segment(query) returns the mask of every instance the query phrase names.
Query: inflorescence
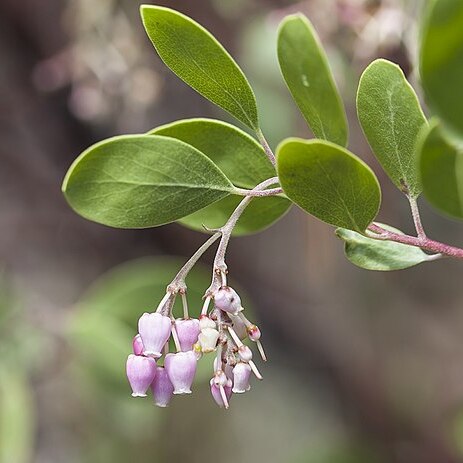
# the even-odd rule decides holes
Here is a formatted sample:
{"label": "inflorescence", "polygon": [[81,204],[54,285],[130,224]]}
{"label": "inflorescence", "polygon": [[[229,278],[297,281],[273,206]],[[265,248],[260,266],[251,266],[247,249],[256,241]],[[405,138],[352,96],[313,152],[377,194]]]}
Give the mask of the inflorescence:
{"label": "inflorescence", "polygon": [[[127,375],[134,397],[146,397],[148,389],[151,388],[156,406],[166,407],[174,394],[190,394],[198,361],[204,354],[216,352],[212,367],[213,373],[210,383],[212,397],[219,406],[228,409],[232,393],[244,393],[250,389],[250,377],[252,372],[260,381],[262,377],[253,359],[252,351],[244,342],[247,338],[256,343],[263,360],[267,360],[260,340],[261,334],[259,328],[245,317],[240,297],[235,290],[225,284],[221,286],[213,292],[207,292],[199,319],[189,317],[185,289],[176,290],[169,286],[165,296],[154,313],[144,313],[140,318],[138,324],[138,333],[133,340],[133,353],[127,357]],[[173,313],[174,302],[177,294],[181,294],[184,311],[183,317],[175,319]],[[170,341],[172,337],[176,352],[170,352]],[[163,358],[163,366],[159,365]]]}

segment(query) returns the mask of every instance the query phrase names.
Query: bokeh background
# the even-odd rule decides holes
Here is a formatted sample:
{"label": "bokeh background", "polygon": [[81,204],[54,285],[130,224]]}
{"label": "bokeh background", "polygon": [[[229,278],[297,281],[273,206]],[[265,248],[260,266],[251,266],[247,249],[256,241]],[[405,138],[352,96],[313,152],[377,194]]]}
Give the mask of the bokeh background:
{"label": "bokeh background", "polygon": [[[218,409],[210,397],[207,382],[209,371],[200,371],[193,396],[176,398],[168,410],[157,409],[149,400],[131,400],[123,367],[139,314],[155,304],[178,267],[206,237],[175,224],[156,229],[134,231],[112,229],[85,221],[70,210],[59,190],[66,168],[84,148],[103,138],[122,133],[142,133],[158,125],[185,117],[203,116],[230,119],[182,83],[160,61],[144,33],[136,0],[0,0],[0,463],[94,463],[207,461],[289,463],[438,463],[463,461],[463,292],[461,263],[445,260],[394,273],[366,272],[345,261],[342,246],[330,228],[294,208],[280,222],[261,234],[232,240],[228,260],[232,280],[259,322],[270,361],[261,367],[265,379],[244,396],[235,397],[228,413]],[[309,16],[323,40],[347,107],[351,130],[350,148],[371,164],[382,182],[383,198],[380,220],[412,233],[408,204],[382,172],[361,135],[355,114],[354,98],[359,75],[369,61],[380,56],[398,62],[414,83],[420,0],[164,0],[157,3],[181,10],[209,28],[232,53],[248,76],[257,95],[264,131],[273,146],[288,135],[311,136],[280,78],[275,51],[277,25],[284,15],[300,10]],[[461,225],[437,216],[423,201],[423,221],[431,236],[462,246]],[[212,254],[208,253],[190,281],[190,305],[200,304],[200,295],[208,283]]]}

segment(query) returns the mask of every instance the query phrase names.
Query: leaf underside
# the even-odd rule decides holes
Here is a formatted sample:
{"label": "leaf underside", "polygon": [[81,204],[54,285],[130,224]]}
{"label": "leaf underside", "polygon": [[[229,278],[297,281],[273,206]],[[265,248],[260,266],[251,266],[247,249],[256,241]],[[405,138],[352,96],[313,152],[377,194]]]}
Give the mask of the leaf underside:
{"label": "leaf underside", "polygon": [[[386,271],[405,269],[429,260],[429,256],[420,249],[416,247],[390,241],[383,241],[370,238],[353,231],[340,228],[336,230],[336,235],[345,242],[345,254],[348,260],[357,266],[367,270]],[[398,233],[403,233],[389,226],[380,225],[389,230]]]}

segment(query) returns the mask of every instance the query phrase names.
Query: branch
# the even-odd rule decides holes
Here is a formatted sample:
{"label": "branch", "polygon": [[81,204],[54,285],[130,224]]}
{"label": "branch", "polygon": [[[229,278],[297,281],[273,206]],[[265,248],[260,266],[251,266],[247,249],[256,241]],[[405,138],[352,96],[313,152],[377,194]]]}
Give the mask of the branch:
{"label": "branch", "polygon": [[171,294],[184,293],[187,287],[185,281],[185,279],[189,272],[200,258],[213,243],[221,236],[221,232],[217,231],[201,246],[185,264],[180,270],[172,281],[167,288],[167,292]]}
{"label": "branch", "polygon": [[416,231],[419,238],[426,238],[426,234],[423,227],[418,206],[416,199],[411,197],[407,195],[410,205],[413,219]]}
{"label": "branch", "polygon": [[235,188],[233,192],[233,193],[244,196],[260,197],[264,197],[273,196],[283,193],[283,189],[280,187],[276,188],[259,191],[254,190],[256,189],[251,190],[239,188]]}
{"label": "branch", "polygon": [[256,135],[264,150],[269,160],[272,164],[274,167],[276,164],[276,159],[274,154],[261,130],[259,129],[260,130],[256,131]]}
{"label": "branch", "polygon": [[391,241],[413,246],[417,247],[430,252],[437,253],[454,258],[463,259],[463,249],[452,246],[436,241],[430,239],[425,236],[419,237],[415,237],[396,233],[385,229],[374,223],[368,227],[368,230],[374,232],[368,234],[369,237],[375,239]]}
{"label": "branch", "polygon": [[[227,267],[225,261],[225,256],[228,244],[233,230],[240,217],[255,195],[247,195],[239,204],[229,218],[225,225],[218,230],[221,235],[221,240],[218,246],[213,266],[213,276],[211,285],[206,292],[206,297],[208,297],[218,286],[226,284],[226,279]],[[279,182],[278,177],[274,177],[264,181],[259,184],[251,191],[255,193],[259,192],[270,186]]]}

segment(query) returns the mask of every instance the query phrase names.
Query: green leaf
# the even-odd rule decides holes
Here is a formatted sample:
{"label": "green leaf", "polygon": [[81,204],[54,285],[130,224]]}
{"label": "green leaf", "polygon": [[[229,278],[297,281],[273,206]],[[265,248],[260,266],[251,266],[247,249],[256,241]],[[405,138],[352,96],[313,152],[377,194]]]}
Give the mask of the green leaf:
{"label": "green leaf", "polygon": [[[172,137],[185,142],[196,148],[211,159],[231,181],[235,185],[241,188],[251,189],[261,182],[276,175],[275,169],[269,161],[262,147],[251,137],[241,130],[229,124],[220,121],[209,119],[188,119],[168,124],[154,129],[149,133]],[[291,204],[286,198],[280,197],[253,198],[240,218],[233,232],[237,236],[256,232],[266,228],[280,218],[289,208]],[[218,228],[224,224],[243,197],[236,195],[231,195],[179,220],[180,223],[195,230],[205,232],[204,226],[211,228]]]}
{"label": "green leaf", "polygon": [[447,138],[438,123],[434,122],[426,132],[420,147],[419,160],[419,166],[424,193],[428,201],[441,212],[456,218],[463,219],[463,146],[457,147]]}
{"label": "green leaf", "polygon": [[291,93],[302,114],[316,137],[346,146],[348,137],[348,130],[346,114],[340,97],[325,53],[315,30],[309,20],[303,14],[289,15],[284,19],[279,29],[278,44],[278,57],[282,74]]}
{"label": "green leaf", "polygon": [[[241,236],[251,234],[266,229],[282,217],[289,209],[292,203],[285,198],[276,196],[274,197],[254,198],[243,213],[237,223],[233,231],[233,236]],[[197,231],[205,231],[204,226],[212,229],[222,227],[243,198],[242,196],[231,195],[191,215],[178,221],[187,227]]]}
{"label": "green leaf", "polygon": [[420,52],[420,70],[422,83],[428,101],[431,107],[450,127],[459,132],[460,137],[463,133],[463,94],[461,90],[463,79],[463,3],[459,0],[435,0],[429,2],[429,7],[424,16],[422,31],[422,40]]}
{"label": "green leaf", "polygon": [[357,97],[357,107],[358,117],[365,135],[375,155],[388,175],[400,190],[412,197],[417,197],[421,191],[420,183],[415,161],[415,148],[420,132],[426,121],[417,97],[413,89],[406,79],[401,69],[395,64],[383,59],[378,59],[369,65],[361,76]]}
{"label": "green leaf", "polygon": [[275,169],[270,162],[260,144],[253,138],[241,130],[230,124],[217,120],[201,118],[192,118],[178,121],[158,127],[149,132],[150,134],[166,136],[178,139],[194,147],[210,158],[213,163],[221,170],[234,185],[243,188],[253,188],[259,183],[276,175]]}
{"label": "green leaf", "polygon": [[141,14],[145,30],[162,60],[173,72],[191,87],[215,104],[227,111],[250,128],[258,130],[259,126],[256,102],[254,94],[244,74],[230,55],[222,46],[207,30],[187,16],[168,8],[157,6],[141,5]]}
{"label": "green leaf", "polygon": [[379,184],[372,170],[360,159],[345,149],[327,141],[319,140],[305,140],[293,138],[282,142],[277,149],[277,163],[280,182],[286,195],[303,209],[321,220],[336,226],[363,232],[373,220],[378,212],[381,196]]}
{"label": "green leaf", "polygon": [[[370,238],[353,231],[340,228],[336,230],[336,235],[345,242],[345,252],[346,256],[351,262],[357,266],[368,270],[387,271],[405,269],[430,260],[430,256],[423,252],[420,248],[390,241],[383,241]],[[381,224],[382,227],[390,231],[402,234],[402,232],[392,227]]]}
{"label": "green leaf", "polygon": [[62,189],[70,205],[77,213],[90,220],[114,227],[123,228],[142,228],[158,226],[177,220],[227,196],[233,189],[233,185],[209,158],[193,147],[181,141],[161,136],[127,135],[112,138],[96,144],[82,153],[71,166],[64,180]]}
{"label": "green leaf", "polygon": [[35,424],[34,407],[32,396],[32,392],[27,379],[18,368],[17,365],[7,363],[0,365],[0,463],[26,463],[31,461],[33,450],[33,440]]}

